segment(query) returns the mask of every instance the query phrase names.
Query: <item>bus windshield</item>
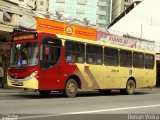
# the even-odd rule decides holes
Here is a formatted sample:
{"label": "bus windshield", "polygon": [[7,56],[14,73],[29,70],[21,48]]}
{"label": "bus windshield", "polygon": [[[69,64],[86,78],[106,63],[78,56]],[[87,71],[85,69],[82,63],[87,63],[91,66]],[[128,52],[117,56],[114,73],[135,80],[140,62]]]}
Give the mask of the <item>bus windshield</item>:
{"label": "bus windshield", "polygon": [[27,43],[16,44],[12,44],[11,47],[10,65],[10,67],[21,67],[34,66],[38,64],[38,43],[36,42],[33,43],[29,42],[25,42]]}

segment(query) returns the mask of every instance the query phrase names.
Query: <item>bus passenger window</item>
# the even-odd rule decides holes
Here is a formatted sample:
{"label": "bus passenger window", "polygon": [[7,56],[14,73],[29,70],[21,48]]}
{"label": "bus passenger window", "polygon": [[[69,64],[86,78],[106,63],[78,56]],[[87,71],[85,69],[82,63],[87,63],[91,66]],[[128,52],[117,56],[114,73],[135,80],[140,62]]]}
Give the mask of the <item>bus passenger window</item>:
{"label": "bus passenger window", "polygon": [[101,59],[97,59],[97,63],[100,64],[102,63],[102,60]]}
{"label": "bus passenger window", "polygon": [[108,66],[118,66],[119,65],[118,54],[118,49],[105,47],[104,50],[104,64]]}
{"label": "bus passenger window", "polygon": [[133,67],[138,68],[144,68],[144,54],[142,53],[134,52],[133,55]]}
{"label": "bus passenger window", "polygon": [[78,57],[78,62],[83,62],[83,57]]}
{"label": "bus passenger window", "polygon": [[88,63],[92,63],[93,61],[93,59],[92,58],[88,58]]}
{"label": "bus passenger window", "polygon": [[68,63],[69,62],[84,63],[84,56],[85,58],[84,49],[84,43],[69,41],[65,41],[65,59]]}
{"label": "bus passenger window", "polygon": [[120,51],[120,66],[125,67],[132,67],[132,52],[131,51],[121,50]]}
{"label": "bus passenger window", "polygon": [[68,52],[67,54],[66,52],[66,60],[69,62],[74,62],[74,58],[75,58],[73,54],[73,53]]}
{"label": "bus passenger window", "polygon": [[95,64],[99,65],[104,63],[102,62],[103,60],[103,54],[102,56],[103,52],[103,48],[100,46],[88,44],[86,46],[86,62],[89,64]]}
{"label": "bus passenger window", "polygon": [[154,55],[145,54],[145,68],[149,69],[153,69],[154,67]]}

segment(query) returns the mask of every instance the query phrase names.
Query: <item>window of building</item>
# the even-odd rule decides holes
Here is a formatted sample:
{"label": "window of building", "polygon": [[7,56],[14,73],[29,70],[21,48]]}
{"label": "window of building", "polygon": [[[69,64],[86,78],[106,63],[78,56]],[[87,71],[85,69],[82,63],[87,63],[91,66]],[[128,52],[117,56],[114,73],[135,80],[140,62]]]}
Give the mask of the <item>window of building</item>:
{"label": "window of building", "polygon": [[103,64],[103,50],[102,46],[93,45],[89,44],[87,44],[86,47],[86,62],[89,64]]}
{"label": "window of building", "polygon": [[102,6],[98,8],[100,9],[98,10],[102,11],[106,11],[106,7]]}
{"label": "window of building", "polygon": [[85,50],[84,43],[70,41],[66,41],[65,44],[65,59],[67,62],[71,62],[84,63],[85,59],[85,52],[84,54]]}
{"label": "window of building", "polygon": [[131,67],[132,65],[132,52],[131,51],[121,50],[120,51],[120,66],[125,67]]}
{"label": "window of building", "polygon": [[104,19],[105,21],[106,17],[107,16],[102,15],[99,15],[98,18],[100,19]]}
{"label": "window of building", "polygon": [[101,2],[106,2],[106,0],[98,0]]}
{"label": "window of building", "polygon": [[6,22],[11,22],[12,19],[10,19],[12,15],[12,13],[6,12],[4,12],[3,15],[3,21]]}
{"label": "window of building", "polygon": [[125,10],[129,7],[126,6],[124,6],[124,10]]}
{"label": "window of building", "polygon": [[153,69],[154,67],[154,55],[145,54],[145,68],[149,69]]}
{"label": "window of building", "polygon": [[76,11],[78,14],[85,14],[85,10],[81,8],[77,8]]}
{"label": "window of building", "polygon": [[45,3],[42,1],[40,1],[40,5],[43,5]]}
{"label": "window of building", "polygon": [[125,2],[130,2],[130,0],[125,0]]}
{"label": "window of building", "polygon": [[59,11],[64,12],[64,5],[61,5],[57,7],[55,11]]}
{"label": "window of building", "polygon": [[118,54],[118,49],[105,47],[104,50],[104,63],[105,65],[114,66],[118,66],[119,65]]}
{"label": "window of building", "polygon": [[65,3],[65,0],[56,0],[57,3]]}
{"label": "window of building", "polygon": [[87,1],[88,0],[77,0],[77,4],[82,5],[86,5]]}
{"label": "window of building", "polygon": [[133,67],[138,68],[144,68],[144,54],[142,53],[134,52],[133,55]]}

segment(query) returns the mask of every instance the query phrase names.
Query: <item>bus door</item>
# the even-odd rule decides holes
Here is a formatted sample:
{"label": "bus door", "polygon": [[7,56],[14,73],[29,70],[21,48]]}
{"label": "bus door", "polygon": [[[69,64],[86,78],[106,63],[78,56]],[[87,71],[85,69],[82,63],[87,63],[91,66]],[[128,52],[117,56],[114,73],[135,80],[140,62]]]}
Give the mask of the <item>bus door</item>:
{"label": "bus door", "polygon": [[60,69],[61,69],[59,65],[58,65],[60,61],[61,53],[61,40],[60,40],[56,38],[47,37],[42,40],[41,51],[41,56],[40,56],[42,73],[40,77],[41,77],[40,89],[53,89],[54,86],[54,88],[60,84],[60,75],[61,77]]}

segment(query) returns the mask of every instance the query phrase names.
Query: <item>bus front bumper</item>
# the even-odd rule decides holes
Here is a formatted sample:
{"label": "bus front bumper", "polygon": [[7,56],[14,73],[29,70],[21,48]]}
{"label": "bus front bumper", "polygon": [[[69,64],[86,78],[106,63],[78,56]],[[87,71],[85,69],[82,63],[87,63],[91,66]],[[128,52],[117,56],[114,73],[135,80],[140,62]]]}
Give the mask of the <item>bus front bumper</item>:
{"label": "bus front bumper", "polygon": [[34,77],[28,80],[22,80],[14,79],[7,77],[7,82],[8,86],[12,87],[21,88],[35,89],[38,89],[38,80]]}

